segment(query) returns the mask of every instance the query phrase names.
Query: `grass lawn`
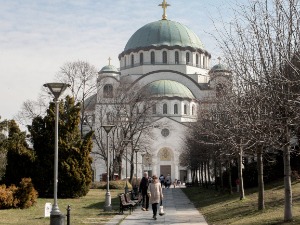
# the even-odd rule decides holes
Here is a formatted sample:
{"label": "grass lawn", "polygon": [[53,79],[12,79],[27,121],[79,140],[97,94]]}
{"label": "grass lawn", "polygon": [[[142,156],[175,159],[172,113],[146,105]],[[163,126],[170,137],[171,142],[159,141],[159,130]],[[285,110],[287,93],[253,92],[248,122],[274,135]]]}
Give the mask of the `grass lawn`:
{"label": "grass lawn", "polygon": [[293,194],[293,221],[289,223],[283,223],[284,211],[284,196],[283,181],[264,186],[265,188],[265,211],[257,211],[257,204],[258,198],[257,189],[249,189],[245,191],[246,199],[242,200],[239,200],[239,194],[235,193],[232,195],[219,193],[214,190],[209,190],[197,187],[193,187],[182,189],[193,203],[198,210],[203,214],[209,225],[225,225],[229,224],[236,225],[257,225],[261,224],[278,225],[283,224],[300,225],[300,182],[293,182],[292,186]]}
{"label": "grass lawn", "polygon": [[[119,210],[119,203],[118,194],[125,190],[111,190],[112,201],[113,211],[109,212],[104,212],[103,207],[104,207],[106,190],[95,189],[91,189],[87,195],[87,196],[75,199],[58,199],[58,205],[61,212],[66,215],[67,211],[67,206],[71,205],[71,225],[91,224],[96,225],[94,224],[100,225],[105,224],[109,219],[118,214]],[[50,225],[50,218],[44,218],[45,203],[49,202],[53,205],[53,199],[39,198],[36,205],[28,209],[18,209],[0,210],[0,225]]]}

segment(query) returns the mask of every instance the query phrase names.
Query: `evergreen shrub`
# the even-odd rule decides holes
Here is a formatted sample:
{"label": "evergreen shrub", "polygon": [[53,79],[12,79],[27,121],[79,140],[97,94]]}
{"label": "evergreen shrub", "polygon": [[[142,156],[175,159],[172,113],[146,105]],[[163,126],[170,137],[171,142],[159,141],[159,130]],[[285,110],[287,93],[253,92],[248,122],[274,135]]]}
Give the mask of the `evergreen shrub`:
{"label": "evergreen shrub", "polygon": [[37,191],[35,190],[31,181],[31,178],[23,178],[21,182],[19,187],[12,185],[8,187],[5,186],[7,185],[1,185],[0,188],[0,209],[19,208],[28,208],[36,203],[36,202],[38,195]]}
{"label": "evergreen shrub", "polygon": [[16,194],[16,196],[19,201],[19,202],[18,206],[23,209],[24,208],[28,208],[35,204],[37,200],[38,194],[38,193],[35,189],[32,183],[31,178],[22,178],[22,181],[21,181],[17,191]]}

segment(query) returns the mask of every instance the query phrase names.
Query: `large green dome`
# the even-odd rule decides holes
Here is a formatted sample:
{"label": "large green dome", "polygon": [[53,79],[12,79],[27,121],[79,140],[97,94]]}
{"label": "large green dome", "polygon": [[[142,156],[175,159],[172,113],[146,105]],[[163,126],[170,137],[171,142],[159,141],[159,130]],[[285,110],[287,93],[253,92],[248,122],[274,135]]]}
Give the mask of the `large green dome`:
{"label": "large green dome", "polygon": [[182,84],[176,81],[168,80],[159,80],[148,84],[145,88],[150,95],[154,97],[176,97],[193,99],[195,98],[191,91],[185,86]]}
{"label": "large green dome", "polygon": [[190,47],[196,49],[200,49],[204,50],[204,46],[198,37],[194,32],[184,25],[180,23],[169,20],[160,20],[145,25],[135,32],[131,37],[127,43],[125,47],[124,52],[132,50],[140,49],[149,47],[153,47],[166,46],[171,47],[173,46],[187,48],[185,47]]}

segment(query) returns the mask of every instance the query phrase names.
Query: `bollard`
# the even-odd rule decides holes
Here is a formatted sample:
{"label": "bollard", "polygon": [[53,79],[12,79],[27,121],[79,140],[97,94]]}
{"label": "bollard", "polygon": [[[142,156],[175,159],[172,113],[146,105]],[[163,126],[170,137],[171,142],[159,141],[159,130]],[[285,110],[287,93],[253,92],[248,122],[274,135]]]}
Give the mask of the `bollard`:
{"label": "bollard", "polygon": [[70,213],[71,209],[70,205],[68,205],[67,210],[67,225],[70,225]]}

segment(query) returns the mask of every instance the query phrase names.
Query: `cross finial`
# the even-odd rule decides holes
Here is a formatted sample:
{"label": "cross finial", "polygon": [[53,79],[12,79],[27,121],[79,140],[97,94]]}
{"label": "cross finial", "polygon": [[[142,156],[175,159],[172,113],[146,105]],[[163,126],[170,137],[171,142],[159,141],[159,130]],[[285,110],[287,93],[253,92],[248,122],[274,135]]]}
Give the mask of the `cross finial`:
{"label": "cross finial", "polygon": [[221,64],[221,57],[216,58],[219,60],[219,64]]}
{"label": "cross finial", "polygon": [[171,5],[167,3],[166,0],[163,0],[162,4],[159,4],[159,7],[160,5],[163,9],[163,12],[162,19],[165,20],[167,19],[166,10],[167,7]]}
{"label": "cross finial", "polygon": [[109,63],[110,66],[110,61],[113,60],[109,57],[108,59]]}

